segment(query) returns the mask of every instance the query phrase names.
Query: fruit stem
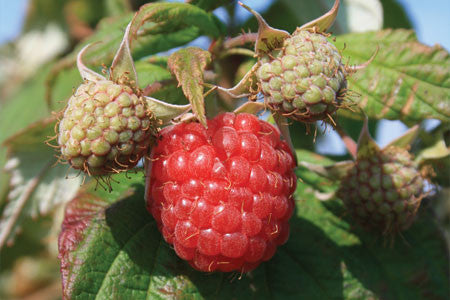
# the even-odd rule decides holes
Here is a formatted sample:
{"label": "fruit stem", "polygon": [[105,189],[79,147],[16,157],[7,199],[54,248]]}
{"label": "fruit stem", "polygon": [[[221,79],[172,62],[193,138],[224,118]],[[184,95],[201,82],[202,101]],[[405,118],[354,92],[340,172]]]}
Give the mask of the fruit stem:
{"label": "fruit stem", "polygon": [[355,160],[357,156],[357,145],[355,141],[350,137],[340,125],[333,123],[332,125],[343,141],[348,151],[352,156]]}

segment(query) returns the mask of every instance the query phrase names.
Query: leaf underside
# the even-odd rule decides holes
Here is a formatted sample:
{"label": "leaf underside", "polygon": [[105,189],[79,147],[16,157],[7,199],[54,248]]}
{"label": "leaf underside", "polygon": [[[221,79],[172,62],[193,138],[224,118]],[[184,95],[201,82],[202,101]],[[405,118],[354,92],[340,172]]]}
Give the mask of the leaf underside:
{"label": "leaf underside", "polygon": [[174,53],[169,57],[168,64],[169,69],[174,73],[185,95],[191,103],[193,112],[201,124],[206,127],[207,126],[203,91],[203,73],[206,66],[211,62],[211,55],[209,52],[196,47],[186,47]]}

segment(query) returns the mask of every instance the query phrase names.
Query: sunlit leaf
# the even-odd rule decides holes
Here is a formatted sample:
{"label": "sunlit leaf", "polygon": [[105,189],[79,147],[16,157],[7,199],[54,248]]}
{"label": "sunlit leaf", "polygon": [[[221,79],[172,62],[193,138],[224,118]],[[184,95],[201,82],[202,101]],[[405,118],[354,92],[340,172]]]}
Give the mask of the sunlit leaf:
{"label": "sunlit leaf", "polygon": [[[418,122],[429,117],[446,121],[450,120],[450,60],[448,52],[438,45],[430,47],[418,42],[413,32],[406,30],[386,30],[361,34],[351,34],[337,37],[336,46],[342,50],[344,58],[352,64],[358,64],[367,61],[379,46],[379,51],[374,60],[364,69],[358,71],[348,79],[349,83],[349,89],[355,93],[351,95],[370,118],[379,119],[399,119],[409,123]],[[358,114],[353,114],[348,111],[340,110],[348,116],[358,117]]]}

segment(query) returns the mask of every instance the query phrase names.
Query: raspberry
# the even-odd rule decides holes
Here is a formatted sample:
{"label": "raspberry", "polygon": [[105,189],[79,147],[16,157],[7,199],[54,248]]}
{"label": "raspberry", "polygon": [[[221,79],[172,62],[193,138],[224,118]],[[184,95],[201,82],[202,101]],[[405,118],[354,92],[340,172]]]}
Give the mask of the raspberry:
{"label": "raspberry", "polygon": [[294,209],[293,193],[296,187],[296,177],[293,171],[295,165],[293,157],[286,143],[280,139],[280,133],[272,125],[249,114],[223,113],[208,121],[208,130],[198,123],[182,124],[164,128],[160,134],[160,139],[151,156],[151,168],[146,196],[148,210],[153,214],[166,241],[173,246],[178,256],[187,261],[197,270],[209,272],[249,271],[275,255],[276,247],[286,242],[289,234],[289,221]]}

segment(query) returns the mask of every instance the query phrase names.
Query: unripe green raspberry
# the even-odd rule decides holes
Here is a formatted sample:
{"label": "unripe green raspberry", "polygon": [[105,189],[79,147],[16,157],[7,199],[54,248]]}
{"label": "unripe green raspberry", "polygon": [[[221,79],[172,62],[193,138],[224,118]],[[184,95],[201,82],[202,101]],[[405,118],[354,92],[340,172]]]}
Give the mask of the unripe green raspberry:
{"label": "unripe green raspberry", "polygon": [[61,148],[62,158],[68,161],[73,168],[82,170],[91,175],[102,175],[127,170],[135,166],[141,157],[147,154],[156,134],[155,120],[151,113],[147,111],[144,100],[136,95],[131,88],[125,85],[116,84],[111,81],[104,80],[95,82],[89,81],[81,84],[69,101],[59,126],[58,142]]}
{"label": "unripe green raspberry", "polygon": [[307,122],[312,122],[325,119],[335,112],[341,103],[347,86],[346,78],[347,72],[342,62],[342,58],[336,47],[328,41],[324,33],[317,33],[309,29],[298,30],[291,36],[285,39],[282,49],[274,50],[259,59],[259,67],[256,74],[261,90],[265,97],[267,105],[273,110],[298,121]]}
{"label": "unripe green raspberry", "polygon": [[419,207],[423,195],[424,180],[411,156],[408,151],[391,145],[371,157],[358,158],[354,166],[343,180],[337,193],[353,216],[364,227],[387,234],[395,233],[407,229],[412,223]]}

